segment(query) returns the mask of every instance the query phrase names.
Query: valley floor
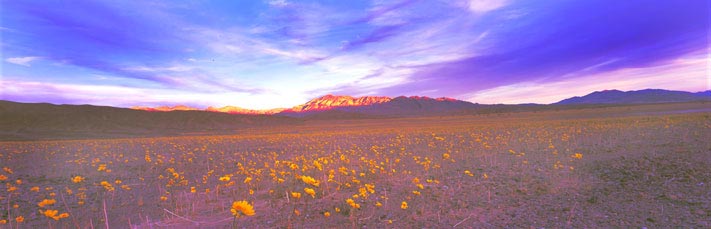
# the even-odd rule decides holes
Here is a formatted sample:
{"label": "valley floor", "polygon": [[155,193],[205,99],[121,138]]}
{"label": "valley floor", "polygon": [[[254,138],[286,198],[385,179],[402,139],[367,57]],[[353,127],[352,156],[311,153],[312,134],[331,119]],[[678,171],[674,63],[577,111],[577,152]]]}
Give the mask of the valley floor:
{"label": "valley floor", "polygon": [[[707,104],[686,103],[592,108],[529,112],[390,119],[307,121],[298,125],[248,129],[225,135],[210,133],[192,133],[200,136],[7,142],[0,142],[0,213],[0,228],[73,227],[180,227],[226,228],[231,226],[254,228],[297,227],[451,228],[552,227],[582,228],[619,227],[711,227],[711,124],[711,112]],[[233,202],[243,200],[254,207],[255,215],[235,218],[230,210]]]}

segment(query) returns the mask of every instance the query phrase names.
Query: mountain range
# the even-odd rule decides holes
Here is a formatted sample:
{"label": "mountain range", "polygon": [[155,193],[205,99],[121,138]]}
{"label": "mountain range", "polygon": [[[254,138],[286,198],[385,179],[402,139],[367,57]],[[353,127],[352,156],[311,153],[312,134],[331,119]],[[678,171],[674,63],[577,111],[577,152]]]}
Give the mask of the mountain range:
{"label": "mountain range", "polygon": [[[362,112],[380,115],[407,114],[408,112],[415,111],[433,113],[468,108],[474,105],[472,103],[444,97],[438,98],[432,98],[424,96],[412,96],[408,97],[402,96],[393,98],[384,96],[368,96],[358,97],[334,95],[329,94],[324,96],[313,99],[303,104],[295,106],[291,108],[279,108],[264,110],[259,110],[249,109],[233,106],[227,106],[218,108],[214,107],[209,107],[203,111],[217,112],[235,114],[265,114],[270,115],[274,114],[288,116],[301,117],[326,111]],[[169,111],[197,111],[201,109],[180,105],[171,107],[167,106],[152,107],[136,106],[130,108],[135,110],[156,111],[164,112]]]}
{"label": "mountain range", "polygon": [[[446,114],[466,112],[475,109],[494,106],[478,104],[446,97],[434,98],[423,96],[401,96],[393,98],[384,96],[369,96],[357,97],[333,95],[329,94],[311,100],[303,104],[288,108],[279,108],[264,110],[255,110],[232,106],[227,106],[219,108],[209,107],[203,111],[217,112],[235,114],[244,114],[279,115],[295,117],[304,117],[323,112],[336,114],[353,113],[381,116],[412,116],[432,114]],[[635,91],[607,90],[594,92],[584,96],[578,96],[562,100],[551,105],[583,105],[606,104],[639,104],[702,101],[711,100],[711,91],[698,92],[694,93],[690,92],[655,89],[646,89]],[[132,107],[130,109],[152,111],[197,111],[202,109],[179,105],[171,107],[166,106],[152,107]],[[530,106],[541,106],[538,104],[526,104]],[[502,108],[510,105],[497,105]]]}
{"label": "mountain range", "polygon": [[656,89],[644,89],[646,90],[631,91],[609,90],[601,91],[597,91],[581,97],[573,97],[554,103],[559,105],[580,104],[638,104],[661,103],[683,102],[696,101],[707,101],[711,100],[711,90],[707,91],[693,93],[691,92]]}
{"label": "mountain range", "polygon": [[0,100],[0,140],[19,140],[100,137],[166,136],[207,133],[214,134],[234,134],[250,128],[264,129],[275,126],[298,126],[312,120],[346,120],[428,116],[467,115],[516,112],[576,109],[638,104],[702,101],[698,106],[711,111],[711,91],[695,93],[654,89],[627,92],[612,90],[594,92],[584,96],[569,98],[553,104],[543,105],[539,104],[497,105],[478,104],[449,98],[435,98],[416,96],[391,98],[382,96],[371,96],[359,97],[328,95],[313,99],[304,104],[288,108],[265,110],[253,110],[230,106],[219,108],[210,107],[203,110],[186,106],[134,107],[130,109],[103,106],[83,105],[57,105],[46,103],[22,103]]}

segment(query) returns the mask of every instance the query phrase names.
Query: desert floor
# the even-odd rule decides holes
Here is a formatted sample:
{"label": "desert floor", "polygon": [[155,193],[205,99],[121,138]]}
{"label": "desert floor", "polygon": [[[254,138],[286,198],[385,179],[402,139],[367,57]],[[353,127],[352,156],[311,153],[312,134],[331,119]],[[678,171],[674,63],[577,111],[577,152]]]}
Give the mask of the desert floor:
{"label": "desert floor", "polygon": [[[239,134],[166,137],[45,141],[0,142],[0,228],[55,228],[126,227],[281,228],[355,227],[382,228],[484,228],[559,227],[580,228],[618,227],[711,227],[711,112],[707,106],[667,104],[551,111],[392,119],[309,121],[299,125],[242,130]],[[244,200],[254,207],[255,215],[234,217],[230,210],[233,202]]]}

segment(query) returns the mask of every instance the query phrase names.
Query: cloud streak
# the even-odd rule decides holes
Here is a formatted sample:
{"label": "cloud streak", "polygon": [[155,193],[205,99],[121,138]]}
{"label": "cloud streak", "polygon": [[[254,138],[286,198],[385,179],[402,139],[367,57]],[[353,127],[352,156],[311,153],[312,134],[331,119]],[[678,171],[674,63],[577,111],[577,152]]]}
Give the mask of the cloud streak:
{"label": "cloud streak", "polygon": [[469,0],[467,5],[469,10],[477,14],[481,14],[498,9],[508,4],[508,0]]}
{"label": "cloud streak", "polygon": [[26,57],[20,57],[6,58],[5,61],[10,63],[24,66],[29,67],[31,62],[41,59],[41,57],[33,56],[28,56]]}

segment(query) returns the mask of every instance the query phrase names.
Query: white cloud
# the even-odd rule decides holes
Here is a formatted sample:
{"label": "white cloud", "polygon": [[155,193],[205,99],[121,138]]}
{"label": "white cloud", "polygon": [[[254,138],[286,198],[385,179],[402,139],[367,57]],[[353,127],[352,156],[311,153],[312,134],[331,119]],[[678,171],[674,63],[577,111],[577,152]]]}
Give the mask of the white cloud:
{"label": "white cloud", "polygon": [[190,71],[194,69],[194,67],[187,66],[181,65],[173,65],[175,66],[163,67],[153,67],[141,66],[124,68],[124,70],[130,71],[147,72],[185,72]]}
{"label": "white cloud", "polygon": [[224,55],[232,59],[236,57],[254,61],[257,58],[262,58],[277,57],[298,62],[308,62],[326,55],[316,49],[297,46],[293,47],[285,47],[281,46],[277,43],[262,39],[255,38],[245,35],[246,33],[242,30],[237,29],[227,30],[219,30],[207,28],[192,28],[192,29],[196,43],[204,43],[208,49],[214,53]]}
{"label": "white cloud", "polygon": [[650,88],[657,89],[680,90],[693,92],[711,89],[711,85],[706,86],[708,78],[707,73],[707,61],[703,57],[693,59],[680,59],[669,64],[643,68],[629,68],[578,77],[571,77],[563,81],[549,82],[525,82],[502,86],[461,96],[469,101],[486,104],[503,103],[511,104],[526,103],[540,103],[544,104],[557,102],[563,99],[575,96],[582,96],[594,91],[616,89],[625,91],[646,89]]}
{"label": "white cloud", "polygon": [[25,57],[18,57],[4,59],[6,60],[4,61],[15,64],[29,67],[31,62],[41,59],[43,57],[32,56],[29,56]]}
{"label": "white cloud", "polygon": [[468,31],[464,33],[453,33],[453,31],[459,31],[462,27],[461,18],[454,18],[449,20],[433,23],[432,26],[405,31],[397,35],[390,38],[386,41],[376,44],[372,44],[373,48],[369,51],[369,55],[384,61],[383,65],[396,66],[401,66],[424,65],[452,61],[477,55],[477,51],[471,48],[486,39],[490,32],[488,31]]}
{"label": "white cloud", "polygon": [[284,7],[290,4],[285,0],[272,0],[267,3],[270,5],[276,7]]}
{"label": "white cloud", "polygon": [[498,9],[508,4],[508,0],[470,0],[468,3],[468,9],[474,13],[479,14],[484,14],[484,13]]}
{"label": "white cloud", "polygon": [[402,9],[392,10],[388,10],[388,8],[392,7],[392,3],[388,2],[387,4],[380,2],[375,2],[375,5],[368,11],[376,17],[371,18],[367,23],[378,26],[387,26],[404,24],[411,17],[413,13],[407,10]]}

